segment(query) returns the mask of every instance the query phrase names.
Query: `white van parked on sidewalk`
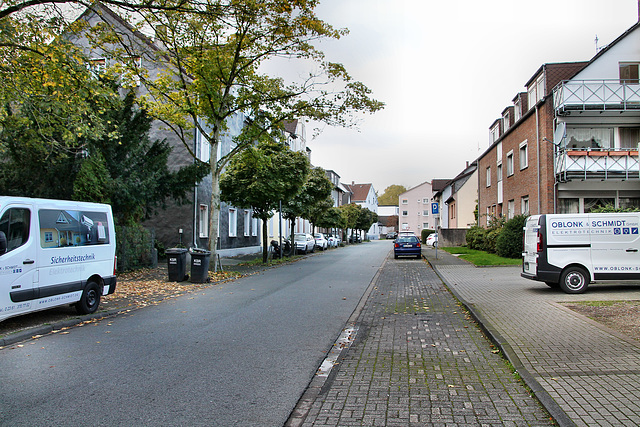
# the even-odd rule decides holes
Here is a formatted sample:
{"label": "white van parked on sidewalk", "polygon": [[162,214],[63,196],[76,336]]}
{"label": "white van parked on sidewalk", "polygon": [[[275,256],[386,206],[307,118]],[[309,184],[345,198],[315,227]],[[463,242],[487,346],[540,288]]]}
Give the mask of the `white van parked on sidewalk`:
{"label": "white van parked on sidewalk", "polygon": [[528,218],[524,230],[523,277],[544,282],[548,285],[554,287],[558,286],[567,293],[581,293],[585,291],[589,283],[595,280],[617,280],[640,279],[640,236],[639,232],[640,212],[626,213],[555,214],[535,215]]}
{"label": "white van parked on sidewalk", "polygon": [[112,294],[116,287],[115,264],[116,240],[112,213],[110,205],[80,202],[0,196],[0,321],[10,317],[67,304],[74,304],[79,313],[88,314],[96,311],[102,295]]}

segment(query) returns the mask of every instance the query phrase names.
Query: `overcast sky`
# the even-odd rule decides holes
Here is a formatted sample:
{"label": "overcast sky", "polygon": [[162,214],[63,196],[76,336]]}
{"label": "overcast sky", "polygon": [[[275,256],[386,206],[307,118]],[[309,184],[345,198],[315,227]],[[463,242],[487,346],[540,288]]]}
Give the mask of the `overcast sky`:
{"label": "overcast sky", "polygon": [[364,118],[358,131],[326,127],[317,138],[312,139],[312,129],[307,130],[307,145],[312,151],[312,164],[336,171],[344,183],[371,183],[380,196],[389,185],[398,184],[410,188],[435,178],[452,178],[464,168],[466,161],[473,161],[488,148],[489,127],[518,93],[524,91],[524,85],[543,63],[589,60],[595,54],[597,34],[599,46],[607,45],[638,21],[638,0],[539,0],[532,2],[513,0],[451,0],[443,1],[421,0],[322,0],[316,12],[324,20],[337,28],[349,28],[350,34],[338,41],[324,42],[320,46],[330,60],[343,63],[352,76],[372,89],[375,98],[387,104],[383,111]]}

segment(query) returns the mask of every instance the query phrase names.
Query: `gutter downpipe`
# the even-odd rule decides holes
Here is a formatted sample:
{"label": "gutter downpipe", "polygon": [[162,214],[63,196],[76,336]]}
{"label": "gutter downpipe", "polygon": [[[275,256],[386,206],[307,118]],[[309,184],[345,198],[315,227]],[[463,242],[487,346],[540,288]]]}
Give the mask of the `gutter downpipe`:
{"label": "gutter downpipe", "polygon": [[541,178],[540,163],[541,165],[540,157],[541,153],[540,152],[540,141],[539,137],[540,133],[539,130],[539,103],[536,103],[535,107],[536,119],[536,141],[537,163],[537,186],[538,192],[537,203],[538,207],[537,213],[541,215]]}
{"label": "gutter downpipe", "polygon": [[[193,231],[193,247],[196,248],[198,247],[197,240],[197,228],[198,206],[198,184],[196,181],[194,184],[194,196],[193,204],[194,202]],[[193,146],[194,154],[198,153],[197,148],[197,136],[198,130],[197,126],[194,126],[194,137]],[[194,164],[197,163],[197,159],[194,156]]]}

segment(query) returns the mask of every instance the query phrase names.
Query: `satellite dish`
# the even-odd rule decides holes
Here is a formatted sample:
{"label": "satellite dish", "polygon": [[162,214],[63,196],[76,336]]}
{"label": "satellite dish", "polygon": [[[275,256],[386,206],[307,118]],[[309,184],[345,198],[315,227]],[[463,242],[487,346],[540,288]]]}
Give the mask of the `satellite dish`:
{"label": "satellite dish", "polygon": [[554,133],[554,137],[553,144],[557,146],[560,146],[566,134],[566,123],[564,122],[560,122],[557,127]]}

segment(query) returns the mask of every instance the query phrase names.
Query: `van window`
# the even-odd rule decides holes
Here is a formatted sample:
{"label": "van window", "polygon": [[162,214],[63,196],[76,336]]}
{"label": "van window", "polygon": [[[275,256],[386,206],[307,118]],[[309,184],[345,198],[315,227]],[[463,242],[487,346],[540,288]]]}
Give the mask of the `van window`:
{"label": "van window", "polygon": [[7,238],[7,253],[21,246],[27,242],[29,238],[30,222],[31,211],[26,208],[11,208],[4,213],[0,219],[0,231],[4,232]]}
{"label": "van window", "polygon": [[50,248],[107,244],[109,243],[109,237],[107,215],[105,212],[87,212],[53,209],[41,209],[39,212],[39,219],[41,239],[40,240],[42,248]]}

